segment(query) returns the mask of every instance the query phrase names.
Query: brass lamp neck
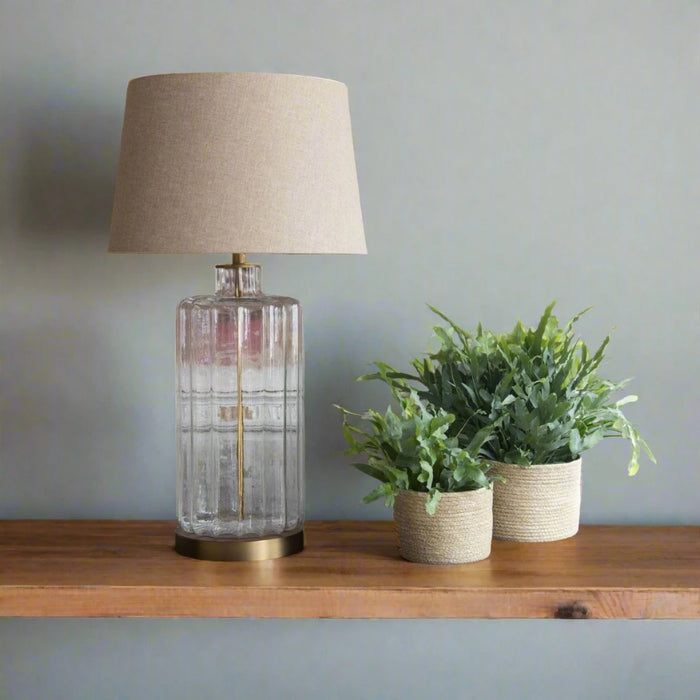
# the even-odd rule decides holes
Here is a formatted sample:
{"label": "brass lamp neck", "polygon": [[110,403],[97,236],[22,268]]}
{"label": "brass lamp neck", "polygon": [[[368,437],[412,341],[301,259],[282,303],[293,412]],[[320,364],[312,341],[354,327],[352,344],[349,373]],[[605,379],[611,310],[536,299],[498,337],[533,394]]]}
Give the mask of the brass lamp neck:
{"label": "brass lamp neck", "polygon": [[246,253],[233,253],[231,263],[226,264],[222,264],[216,265],[216,268],[226,269],[239,268],[243,268],[260,267],[260,265],[258,264],[247,262]]}

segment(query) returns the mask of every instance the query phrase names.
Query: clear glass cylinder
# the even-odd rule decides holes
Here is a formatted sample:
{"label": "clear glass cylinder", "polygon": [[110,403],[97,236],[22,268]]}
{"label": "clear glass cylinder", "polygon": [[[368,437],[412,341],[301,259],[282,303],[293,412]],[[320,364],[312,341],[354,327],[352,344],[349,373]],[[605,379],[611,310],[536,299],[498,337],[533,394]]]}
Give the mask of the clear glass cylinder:
{"label": "clear glass cylinder", "polygon": [[296,299],[262,294],[260,267],[248,264],[217,266],[215,295],[185,298],[178,306],[176,335],[178,467],[177,514],[179,529],[186,534],[224,539],[248,539],[291,534],[302,529],[304,517],[304,451],[303,352],[301,307]]}

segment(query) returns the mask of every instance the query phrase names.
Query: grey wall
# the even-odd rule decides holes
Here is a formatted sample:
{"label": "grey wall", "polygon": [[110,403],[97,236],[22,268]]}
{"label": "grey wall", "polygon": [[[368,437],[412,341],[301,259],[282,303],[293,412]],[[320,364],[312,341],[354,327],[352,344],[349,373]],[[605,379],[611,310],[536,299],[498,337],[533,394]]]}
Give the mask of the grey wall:
{"label": "grey wall", "polygon": [[[141,2],[0,0],[0,213],[2,268],[0,517],[174,517],[173,312],[177,299],[212,289],[214,256],[110,257],[105,252],[126,82],[131,77],[156,72],[215,70],[294,72],[338,78],[349,86],[369,255],[365,257],[262,257],[267,290],[299,297],[306,311],[309,518],[389,518],[381,506],[360,506],[370,480],[350,470],[332,402],[356,408],[386,405],[381,388],[352,382],[375,358],[402,365],[425,349],[430,336],[429,301],[470,327],[479,321],[504,330],[518,317],[533,323],[547,302],[556,297],[562,317],[594,303],[580,330],[593,342],[617,326],[606,371],[614,378],[632,376],[641,401],[629,410],[656,451],[659,467],[644,463],[637,478],[626,477],[626,446],[611,442],[586,455],[582,517],[585,522],[700,524],[700,476],[695,439],[700,388],[700,296],[698,283],[700,194],[700,5],[696,1],[448,2]],[[0,698],[236,697],[423,697],[435,683],[436,696],[697,698],[700,623],[225,621],[38,621],[0,620]]]}

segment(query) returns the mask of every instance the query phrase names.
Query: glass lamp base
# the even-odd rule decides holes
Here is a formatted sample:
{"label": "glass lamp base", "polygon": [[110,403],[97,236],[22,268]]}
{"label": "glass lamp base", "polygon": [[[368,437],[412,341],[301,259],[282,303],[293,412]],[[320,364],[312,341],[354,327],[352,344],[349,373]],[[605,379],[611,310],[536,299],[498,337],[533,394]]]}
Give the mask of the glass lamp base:
{"label": "glass lamp base", "polygon": [[[235,255],[233,264],[217,266],[217,282],[215,295],[190,297],[179,304],[177,320],[177,382],[178,486],[177,491],[178,551],[189,556],[219,560],[254,560],[283,556],[303,546],[285,541],[302,530],[304,519],[304,429],[303,343],[300,304],[289,297],[263,295],[260,283],[260,267],[245,262],[242,255]],[[262,544],[248,544],[261,539]]]}
{"label": "glass lamp base", "polygon": [[175,551],[182,555],[202,560],[221,561],[259,561],[280,558],[300,552],[304,547],[304,534],[303,530],[288,534],[254,539],[219,539],[211,537],[193,535],[183,531],[178,528],[175,533]]}

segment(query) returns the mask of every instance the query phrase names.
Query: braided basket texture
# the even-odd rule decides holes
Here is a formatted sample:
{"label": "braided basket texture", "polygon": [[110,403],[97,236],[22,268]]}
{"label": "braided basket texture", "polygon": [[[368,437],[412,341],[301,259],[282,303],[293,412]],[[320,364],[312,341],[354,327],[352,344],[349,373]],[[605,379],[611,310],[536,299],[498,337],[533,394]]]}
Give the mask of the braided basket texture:
{"label": "braided basket texture", "polygon": [[534,465],[530,467],[494,462],[494,471],[506,479],[506,483],[495,482],[493,503],[494,535],[496,539],[524,542],[543,542],[565,539],[576,534],[579,526],[581,495],[581,458],[569,463]]}
{"label": "braided basket texture", "polygon": [[494,492],[490,489],[453,493],[443,493],[433,516],[425,511],[426,493],[410,491],[400,491],[397,495],[394,507],[394,522],[401,556],[410,561],[431,564],[452,564],[473,562],[487,558],[491,550],[493,519],[492,506]]}

